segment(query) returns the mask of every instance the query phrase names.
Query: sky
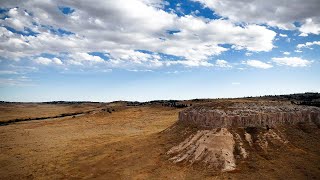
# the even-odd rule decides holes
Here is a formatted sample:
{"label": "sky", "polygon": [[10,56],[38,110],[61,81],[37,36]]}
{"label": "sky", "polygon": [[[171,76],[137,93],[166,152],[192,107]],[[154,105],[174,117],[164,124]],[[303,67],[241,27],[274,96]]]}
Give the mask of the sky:
{"label": "sky", "polygon": [[0,100],[5,101],[37,102],[46,101],[96,101],[105,102],[118,100],[141,101],[168,99],[220,98],[269,95],[309,92],[320,92],[320,0],[168,0],[29,0],[25,1],[11,0],[0,0]]}

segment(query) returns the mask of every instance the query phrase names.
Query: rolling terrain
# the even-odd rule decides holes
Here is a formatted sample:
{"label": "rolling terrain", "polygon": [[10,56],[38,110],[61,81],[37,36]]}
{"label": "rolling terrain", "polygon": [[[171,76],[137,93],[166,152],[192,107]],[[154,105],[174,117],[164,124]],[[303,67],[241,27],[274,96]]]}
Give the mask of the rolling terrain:
{"label": "rolling terrain", "polygon": [[[269,148],[264,150],[255,144],[251,145],[247,142],[242,142],[249,155],[245,160],[239,160],[235,169],[226,172],[218,171],[202,163],[172,162],[172,156],[168,152],[189,137],[195,135],[199,131],[198,127],[181,123],[178,119],[179,112],[190,107],[179,108],[170,104],[152,103],[140,104],[133,106],[123,102],[113,103],[92,103],[54,104],[34,103],[30,104],[20,103],[0,104],[0,121],[5,122],[14,119],[29,119],[24,121],[8,123],[0,125],[0,179],[98,179],[285,179],[320,179],[320,130],[318,126],[301,123],[288,126],[282,125],[277,127],[276,131],[281,131],[288,143],[275,143],[269,142]],[[254,140],[256,132],[266,132],[267,130],[261,127],[253,129],[244,129],[234,128],[231,133],[236,132],[242,136],[246,132],[251,134]],[[179,103],[190,104],[201,104],[204,100],[190,100]],[[242,101],[246,99],[235,99],[231,100],[205,100],[205,101],[218,101],[222,103],[233,101]],[[76,112],[82,115],[58,116],[62,114],[71,114]],[[48,117],[43,119],[31,120],[39,117]]]}

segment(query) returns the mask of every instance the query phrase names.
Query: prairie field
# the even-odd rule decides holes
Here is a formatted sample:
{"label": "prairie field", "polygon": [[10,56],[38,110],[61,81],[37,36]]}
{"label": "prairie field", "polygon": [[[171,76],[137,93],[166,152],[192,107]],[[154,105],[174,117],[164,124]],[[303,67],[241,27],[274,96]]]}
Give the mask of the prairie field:
{"label": "prairie field", "polygon": [[[169,149],[181,142],[186,138],[198,130],[193,127],[188,127],[178,122],[178,113],[182,108],[167,107],[156,105],[147,105],[130,107],[120,103],[110,104],[92,104],[88,103],[79,105],[51,104],[2,104],[0,108],[0,120],[4,122],[16,118],[50,117],[42,120],[29,120],[0,125],[0,179],[142,179],[281,179],[285,178],[296,179],[320,179],[320,128],[307,126],[302,129],[297,126],[283,129],[291,143],[289,147],[274,147],[266,153],[251,149],[248,161],[239,162],[236,170],[229,172],[217,172],[201,164],[172,163],[167,153]],[[49,118],[63,113],[72,113],[75,112],[86,112],[77,116],[72,116]]]}

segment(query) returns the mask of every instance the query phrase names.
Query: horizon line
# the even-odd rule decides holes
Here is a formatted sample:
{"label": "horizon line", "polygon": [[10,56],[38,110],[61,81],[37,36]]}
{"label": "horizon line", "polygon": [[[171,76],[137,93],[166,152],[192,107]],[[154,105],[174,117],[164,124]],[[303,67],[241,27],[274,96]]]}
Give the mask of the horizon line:
{"label": "horizon line", "polygon": [[147,101],[128,100],[123,100],[105,101],[97,101],[79,100],[81,101],[73,100],[70,101],[66,100],[61,100],[43,101],[8,101],[0,100],[0,103],[52,103],[56,102],[75,103],[105,103],[124,102],[135,102],[144,103],[156,101],[181,101],[200,100],[206,100],[225,99],[230,99],[249,98],[270,97],[279,96],[297,95],[300,94],[319,94],[320,92],[298,92],[300,93],[281,94],[267,95],[269,94],[263,95],[251,96],[233,97],[212,98],[201,98],[183,99],[155,99]]}

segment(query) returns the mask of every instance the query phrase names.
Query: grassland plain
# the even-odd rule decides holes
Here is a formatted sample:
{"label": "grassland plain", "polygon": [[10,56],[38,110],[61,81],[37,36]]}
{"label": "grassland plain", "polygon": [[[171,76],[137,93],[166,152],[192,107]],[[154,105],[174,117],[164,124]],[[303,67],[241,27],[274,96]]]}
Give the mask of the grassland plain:
{"label": "grassland plain", "polygon": [[[186,126],[178,122],[178,113],[181,109],[170,107],[164,107],[160,105],[149,105],[130,107],[120,103],[110,104],[88,104],[72,105],[22,104],[11,104],[1,105],[0,120],[4,121],[14,118],[21,118],[55,116],[62,113],[83,112],[91,111],[80,116],[74,116],[36,121],[28,121],[13,123],[8,125],[0,126],[0,179],[7,179],[111,179],[281,179],[285,178],[296,179],[320,179],[320,132],[318,127],[306,125],[298,125],[287,127],[280,127],[286,135],[290,143],[288,146],[279,146],[275,145],[266,152],[251,148],[249,157],[246,161],[238,162],[236,170],[229,172],[217,172],[200,164],[171,163],[167,154],[170,148],[177,145],[189,136],[198,130],[194,127]],[[114,109],[111,113],[104,109]]]}

